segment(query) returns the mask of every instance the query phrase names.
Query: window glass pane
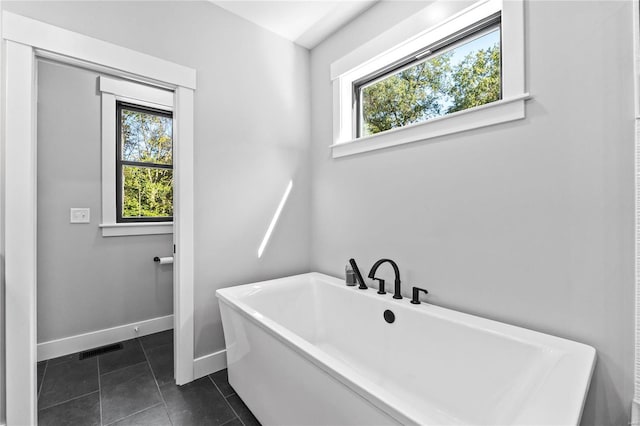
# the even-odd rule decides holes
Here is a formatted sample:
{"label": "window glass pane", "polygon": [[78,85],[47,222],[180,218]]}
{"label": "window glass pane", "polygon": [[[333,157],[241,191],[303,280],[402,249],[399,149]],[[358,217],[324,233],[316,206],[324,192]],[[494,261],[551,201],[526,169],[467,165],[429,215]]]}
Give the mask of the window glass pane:
{"label": "window glass pane", "polygon": [[466,39],[445,52],[385,76],[365,85],[360,88],[360,101],[361,121],[360,136],[366,136],[420,122],[436,117],[495,101],[501,99],[501,86],[500,27]]}
{"label": "window glass pane", "polygon": [[121,111],[121,122],[122,160],[126,161],[147,162],[165,164],[172,164],[172,118],[156,114],[126,109],[124,106]]}
{"label": "window glass pane", "polygon": [[122,218],[163,217],[173,217],[173,170],[171,169],[122,165],[123,181]]}

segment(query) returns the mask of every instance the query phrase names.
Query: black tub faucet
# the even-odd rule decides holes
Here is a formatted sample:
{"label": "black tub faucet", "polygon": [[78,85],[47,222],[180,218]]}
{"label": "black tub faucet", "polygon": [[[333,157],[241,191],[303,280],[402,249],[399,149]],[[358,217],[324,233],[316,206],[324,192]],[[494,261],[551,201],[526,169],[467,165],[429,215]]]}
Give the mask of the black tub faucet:
{"label": "black tub faucet", "polygon": [[419,294],[420,292],[424,292],[425,296],[429,292],[425,289],[417,287],[414,286],[412,290],[412,298],[411,303],[414,304],[420,304],[421,302],[419,299]]}
{"label": "black tub faucet", "polygon": [[371,279],[379,279],[375,278],[375,274],[378,268],[381,264],[386,262],[390,263],[394,270],[395,276],[395,282],[393,299],[402,299],[401,292],[401,286],[400,275],[399,270],[397,264],[393,260],[389,259],[380,259],[372,266],[371,270],[367,276]]}
{"label": "black tub faucet", "polygon": [[356,263],[355,259],[351,258],[349,262],[352,268],[356,278],[356,280],[359,284],[358,289],[365,289],[369,288],[367,287]]}

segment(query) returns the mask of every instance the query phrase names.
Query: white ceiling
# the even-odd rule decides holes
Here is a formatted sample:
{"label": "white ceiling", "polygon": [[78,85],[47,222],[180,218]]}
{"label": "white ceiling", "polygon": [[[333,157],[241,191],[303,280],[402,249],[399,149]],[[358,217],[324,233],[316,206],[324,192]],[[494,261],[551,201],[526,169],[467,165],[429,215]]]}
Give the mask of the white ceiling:
{"label": "white ceiling", "polygon": [[224,0],[220,1],[210,0],[215,4],[281,36],[309,49],[314,47],[355,17],[373,5],[378,0],[346,0],[342,1],[316,0],[281,0],[277,1],[269,0]]}

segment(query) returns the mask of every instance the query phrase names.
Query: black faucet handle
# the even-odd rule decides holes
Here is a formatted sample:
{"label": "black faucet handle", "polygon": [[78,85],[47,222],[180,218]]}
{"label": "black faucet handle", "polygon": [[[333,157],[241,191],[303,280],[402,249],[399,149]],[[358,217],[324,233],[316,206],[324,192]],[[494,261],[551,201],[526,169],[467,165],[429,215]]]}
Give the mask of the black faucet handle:
{"label": "black faucet handle", "polygon": [[414,286],[412,290],[412,299],[410,303],[415,304],[420,304],[419,295],[420,292],[425,292],[423,293],[428,294],[428,290]]}
{"label": "black faucet handle", "polygon": [[355,259],[351,258],[349,261],[350,265],[351,265],[356,277],[356,279],[358,283],[359,284],[358,289],[367,289],[366,283],[365,283],[363,278],[357,265]]}
{"label": "black faucet handle", "polygon": [[384,279],[376,278],[372,278],[375,280],[379,282],[379,284],[377,294],[386,294],[385,287],[385,281]]}

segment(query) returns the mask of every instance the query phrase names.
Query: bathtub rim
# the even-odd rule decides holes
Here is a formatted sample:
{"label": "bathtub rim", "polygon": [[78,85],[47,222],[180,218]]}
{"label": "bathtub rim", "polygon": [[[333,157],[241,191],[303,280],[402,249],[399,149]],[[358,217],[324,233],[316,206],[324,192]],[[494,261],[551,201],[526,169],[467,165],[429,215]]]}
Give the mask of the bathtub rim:
{"label": "bathtub rim", "polygon": [[[484,332],[500,334],[530,346],[535,346],[556,351],[557,358],[547,372],[523,401],[525,408],[512,420],[520,424],[552,424],[546,415],[540,415],[540,406],[562,408],[569,404],[556,404],[551,396],[542,392],[539,388],[556,385],[552,384],[570,376],[571,383],[579,383],[572,389],[584,389],[584,392],[573,391],[569,402],[572,408],[571,413],[565,414],[560,421],[566,424],[579,424],[581,419],[596,361],[596,350],[591,346],[564,338],[423,302],[418,305],[410,304],[406,298],[399,300],[390,298],[384,301],[395,304],[398,308],[421,310],[427,307],[429,311],[424,313],[465,326],[480,329]],[[375,408],[384,412],[404,424],[423,424],[425,419],[409,407],[403,406],[402,402],[391,395],[390,401],[377,395],[390,396],[383,388],[373,383],[364,376],[352,370],[349,365],[326,353],[297,334],[251,307],[241,300],[242,292],[250,288],[260,289],[266,285],[290,283],[296,285],[317,280],[345,291],[351,291],[355,287],[347,287],[341,279],[317,272],[305,273],[218,289],[216,295],[220,301],[237,312],[343,384],[360,395]],[[432,408],[448,418],[462,422],[459,418],[432,405]],[[362,291],[362,296],[380,300],[380,295]],[[572,409],[575,405],[580,409]]]}

